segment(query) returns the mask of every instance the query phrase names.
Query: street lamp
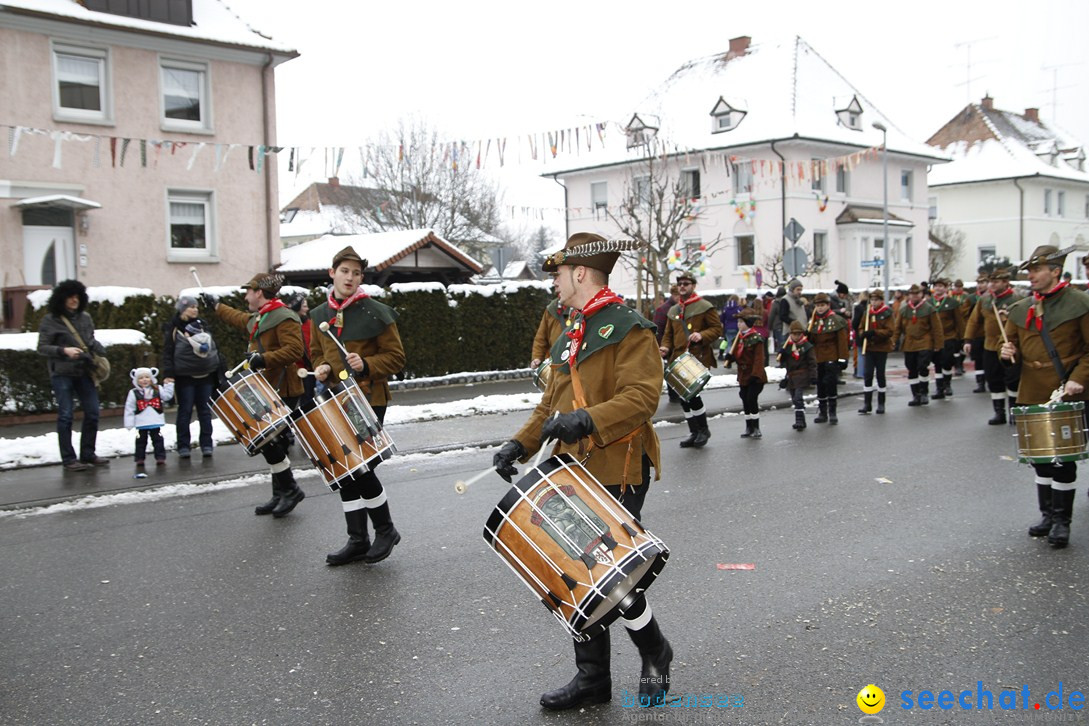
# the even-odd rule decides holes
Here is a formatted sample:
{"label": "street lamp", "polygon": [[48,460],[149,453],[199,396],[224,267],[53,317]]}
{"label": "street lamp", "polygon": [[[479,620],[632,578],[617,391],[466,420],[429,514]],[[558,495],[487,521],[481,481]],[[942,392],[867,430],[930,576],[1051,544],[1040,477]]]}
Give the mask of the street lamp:
{"label": "street lamp", "polygon": [[889,300],[889,278],[890,274],[889,253],[891,246],[888,230],[888,166],[887,143],[887,127],[879,121],[874,121],[872,127],[882,132],[883,138],[882,148],[883,170],[883,224],[884,246],[883,255],[884,279],[884,299]]}

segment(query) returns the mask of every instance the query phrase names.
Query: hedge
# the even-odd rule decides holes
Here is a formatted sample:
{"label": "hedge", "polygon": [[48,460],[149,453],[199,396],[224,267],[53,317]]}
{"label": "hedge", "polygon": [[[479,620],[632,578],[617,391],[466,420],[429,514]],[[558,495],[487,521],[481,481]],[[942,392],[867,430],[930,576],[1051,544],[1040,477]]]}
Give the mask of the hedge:
{"label": "hedge", "polygon": [[[381,297],[398,312],[398,327],[406,351],[406,367],[399,379],[484,370],[502,370],[528,367],[533,337],[551,293],[548,282],[483,286],[457,285],[447,289],[438,284],[395,285]],[[138,294],[125,298],[122,304],[106,301],[88,303],[87,309],[97,329],[128,328],[143,332],[150,345],[109,347],[108,354],[115,372],[100,391],[104,406],[122,403],[130,384],[127,372],[137,365],[160,366],[165,326],[175,315],[175,298]],[[0,409],[24,412],[54,410],[53,396],[42,358],[33,351],[0,351]],[[202,312],[219,349],[231,366],[240,361],[248,343],[243,333]],[[23,331],[36,332],[47,310],[28,305]],[[220,297],[222,303],[238,309],[246,309],[242,291]],[[317,288],[307,294],[311,309],[325,301],[324,289]]]}

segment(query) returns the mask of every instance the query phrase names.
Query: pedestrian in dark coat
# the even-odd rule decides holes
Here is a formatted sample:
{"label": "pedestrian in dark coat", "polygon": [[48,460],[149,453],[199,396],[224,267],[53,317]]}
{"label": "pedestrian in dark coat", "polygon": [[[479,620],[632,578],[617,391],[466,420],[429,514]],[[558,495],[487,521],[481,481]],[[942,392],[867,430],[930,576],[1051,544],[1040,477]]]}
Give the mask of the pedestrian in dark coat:
{"label": "pedestrian in dark coat", "polygon": [[789,391],[795,415],[795,422],[793,426],[794,430],[804,430],[807,426],[805,417],[803,396],[805,389],[817,384],[817,364],[814,345],[807,339],[805,326],[796,320],[790,323],[790,334],[784,342],[779,356],[780,366],[786,369],[786,375],[779,386]]}

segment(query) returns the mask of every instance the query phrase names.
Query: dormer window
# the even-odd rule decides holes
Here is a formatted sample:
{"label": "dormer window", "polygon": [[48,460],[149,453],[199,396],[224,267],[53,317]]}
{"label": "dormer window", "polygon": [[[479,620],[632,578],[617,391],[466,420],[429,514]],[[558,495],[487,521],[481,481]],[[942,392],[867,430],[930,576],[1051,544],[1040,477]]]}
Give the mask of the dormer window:
{"label": "dormer window", "polygon": [[1050,166],[1055,166],[1059,152],[1056,144],[1054,140],[1043,140],[1029,146],[1039,159]]}
{"label": "dormer window", "polygon": [[850,102],[835,111],[839,123],[848,129],[862,131],[862,122],[861,118],[863,110],[856,96],[852,96]]}
{"label": "dormer window", "polygon": [[[634,114],[625,129],[627,137],[627,148],[629,149],[648,145],[655,137],[660,127],[651,125],[644,121],[638,114]],[[653,122],[657,123],[656,118]]]}
{"label": "dormer window", "polygon": [[1083,147],[1076,147],[1062,152],[1064,159],[1069,166],[1079,171],[1085,171],[1085,166],[1086,154]]}
{"label": "dormer window", "polygon": [[747,111],[731,106],[721,95],[718,101],[710,113],[712,120],[712,133],[719,133],[732,130],[738,126],[747,113]]}

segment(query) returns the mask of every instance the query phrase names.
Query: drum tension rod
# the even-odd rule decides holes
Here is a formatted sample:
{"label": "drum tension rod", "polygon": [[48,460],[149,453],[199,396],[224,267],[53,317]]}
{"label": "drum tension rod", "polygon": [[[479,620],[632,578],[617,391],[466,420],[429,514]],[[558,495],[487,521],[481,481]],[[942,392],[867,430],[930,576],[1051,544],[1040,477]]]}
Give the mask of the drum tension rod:
{"label": "drum tension rod", "polygon": [[621,522],[622,526],[629,536],[633,538],[636,537],[637,533],[627,522]]}
{"label": "drum tension rod", "polygon": [[585,564],[588,570],[592,570],[595,565],[597,564],[595,559],[589,554],[585,552],[581,554],[579,559]]}
{"label": "drum tension rod", "polygon": [[601,535],[601,540],[604,545],[610,550],[614,550],[617,548],[618,544],[616,540],[612,538],[608,532],[606,532]]}
{"label": "drum tension rod", "polygon": [[565,572],[561,576],[563,581],[565,585],[569,590],[573,590],[578,584],[578,583],[575,579],[571,577]]}
{"label": "drum tension rod", "polygon": [[553,610],[560,607],[564,603],[560,598],[550,591],[548,594],[548,598],[554,603],[551,605],[546,601],[542,599],[542,602],[548,609]]}

